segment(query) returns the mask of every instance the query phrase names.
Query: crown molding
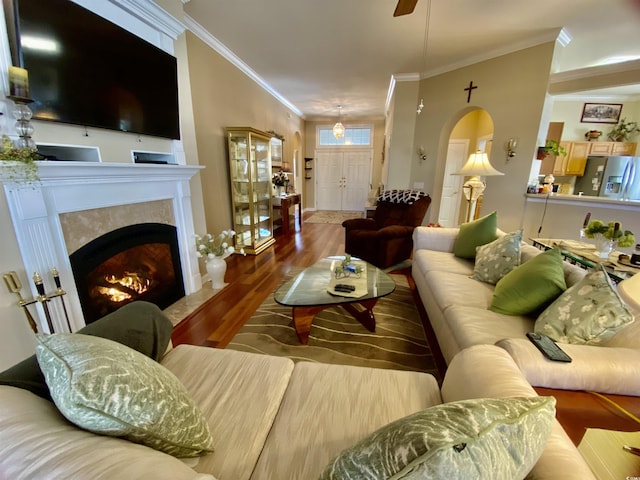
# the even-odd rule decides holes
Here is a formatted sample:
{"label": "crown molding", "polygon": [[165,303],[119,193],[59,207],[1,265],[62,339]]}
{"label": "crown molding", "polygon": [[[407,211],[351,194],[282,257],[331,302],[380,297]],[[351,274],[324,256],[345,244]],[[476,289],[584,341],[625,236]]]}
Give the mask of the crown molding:
{"label": "crown molding", "polygon": [[187,14],[185,14],[184,21],[187,28],[215,51],[250,78],[266,91],[301,118],[305,118],[302,112],[294,105],[273,88],[259,75],[250,67],[200,24]]}
{"label": "crown molding", "polygon": [[108,0],[113,4],[144,22],[148,25],[161,33],[170,37],[174,40],[185,31],[185,26],[174,17],[160,7],[152,0]]}
{"label": "crown molding", "polygon": [[634,60],[632,61],[624,62],[606,65],[595,66],[568,71],[560,72],[550,75],[550,84],[576,80],[597,76],[636,71],[640,72],[640,60]]}

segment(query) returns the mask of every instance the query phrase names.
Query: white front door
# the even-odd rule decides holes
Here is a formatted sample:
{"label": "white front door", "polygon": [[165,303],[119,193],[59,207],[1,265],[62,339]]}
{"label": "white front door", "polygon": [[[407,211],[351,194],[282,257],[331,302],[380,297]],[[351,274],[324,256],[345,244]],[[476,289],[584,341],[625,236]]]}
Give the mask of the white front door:
{"label": "white front door", "polygon": [[316,188],[316,208],[320,210],[351,210],[356,211],[364,209],[370,188],[370,182],[372,153],[372,149],[350,150],[339,150],[315,151],[317,181]]}
{"label": "white front door", "polygon": [[464,176],[451,175],[458,170],[464,165],[468,151],[469,145],[469,140],[450,140],[448,147],[445,170],[443,181],[443,187],[438,218],[438,223],[445,227],[454,227],[458,225],[458,222],[461,200],[463,196],[462,187]]}

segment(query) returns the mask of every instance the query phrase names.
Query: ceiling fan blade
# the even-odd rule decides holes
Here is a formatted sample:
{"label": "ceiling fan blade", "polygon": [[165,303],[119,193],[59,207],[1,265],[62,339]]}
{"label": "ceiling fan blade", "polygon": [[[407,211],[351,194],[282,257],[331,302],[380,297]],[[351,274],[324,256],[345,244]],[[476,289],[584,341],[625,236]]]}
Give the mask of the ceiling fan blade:
{"label": "ceiling fan blade", "polygon": [[414,11],[418,0],[398,0],[396,8],[393,15],[395,17],[410,14]]}

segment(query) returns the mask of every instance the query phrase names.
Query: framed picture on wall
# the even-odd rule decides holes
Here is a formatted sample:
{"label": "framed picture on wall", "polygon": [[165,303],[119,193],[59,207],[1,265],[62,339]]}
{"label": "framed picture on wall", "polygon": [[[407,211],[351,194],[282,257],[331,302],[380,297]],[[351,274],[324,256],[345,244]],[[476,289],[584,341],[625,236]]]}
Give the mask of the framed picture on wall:
{"label": "framed picture on wall", "polygon": [[581,119],[581,123],[609,123],[614,124],[618,123],[621,114],[622,104],[589,103],[585,103],[583,109]]}

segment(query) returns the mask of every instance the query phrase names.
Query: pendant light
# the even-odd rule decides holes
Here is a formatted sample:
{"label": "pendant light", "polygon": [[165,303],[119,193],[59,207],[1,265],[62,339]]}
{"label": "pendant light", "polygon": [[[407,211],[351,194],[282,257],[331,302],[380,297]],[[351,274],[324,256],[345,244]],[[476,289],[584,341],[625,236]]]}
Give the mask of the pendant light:
{"label": "pendant light", "polygon": [[333,134],[335,138],[339,140],[340,139],[344,136],[345,130],[344,126],[341,122],[341,105],[338,105],[339,114],[339,118],[337,123],[334,125],[333,130]]}
{"label": "pendant light", "polygon": [[[429,0],[427,2],[427,9],[425,27],[424,33],[423,54],[423,70],[422,74],[426,72],[427,62],[427,50],[428,40],[429,28],[431,9],[431,1]],[[416,111],[419,116],[424,108],[424,103],[423,98],[421,98]]]}

